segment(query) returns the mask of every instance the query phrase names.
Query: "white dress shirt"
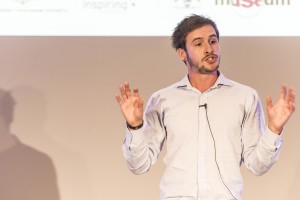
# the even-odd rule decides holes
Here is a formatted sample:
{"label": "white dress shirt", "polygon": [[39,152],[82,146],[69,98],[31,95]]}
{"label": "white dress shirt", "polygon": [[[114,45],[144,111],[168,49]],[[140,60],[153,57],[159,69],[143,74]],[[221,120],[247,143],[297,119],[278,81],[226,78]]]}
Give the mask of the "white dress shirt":
{"label": "white dress shirt", "polygon": [[126,136],[123,146],[123,151],[130,170],[136,174],[147,172],[157,159],[164,143],[167,149],[164,161],[166,168],[160,184],[160,200],[240,200],[243,187],[243,181],[240,171],[241,162],[255,175],[260,175],[268,171],[278,157],[281,144],[281,137],[275,134],[265,127],[263,109],[257,93],[254,89],[225,78],[221,72],[216,82],[209,90],[202,93],[191,85],[187,75],[181,81],[157,92],[152,95],[146,107],[143,128],[133,131],[126,130]]}

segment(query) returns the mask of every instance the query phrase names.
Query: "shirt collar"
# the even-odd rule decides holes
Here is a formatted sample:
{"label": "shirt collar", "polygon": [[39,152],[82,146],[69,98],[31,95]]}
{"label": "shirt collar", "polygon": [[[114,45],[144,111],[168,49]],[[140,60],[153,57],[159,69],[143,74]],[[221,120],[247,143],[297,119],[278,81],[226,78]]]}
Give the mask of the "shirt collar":
{"label": "shirt collar", "polygon": [[[214,89],[212,88],[217,88],[219,86],[223,86],[221,85],[228,86],[232,86],[232,84],[230,80],[225,77],[222,73],[218,71],[219,76],[218,77],[218,78],[214,84],[211,88]],[[186,75],[179,83],[178,81],[177,88],[185,88],[189,89],[193,88],[190,83],[189,78],[188,80],[188,75]]]}

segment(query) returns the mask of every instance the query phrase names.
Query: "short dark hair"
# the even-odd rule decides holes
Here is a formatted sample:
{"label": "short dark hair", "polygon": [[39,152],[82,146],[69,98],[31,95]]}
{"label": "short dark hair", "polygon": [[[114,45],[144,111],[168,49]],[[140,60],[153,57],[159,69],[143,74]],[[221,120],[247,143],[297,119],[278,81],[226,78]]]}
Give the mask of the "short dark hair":
{"label": "short dark hair", "polygon": [[210,19],[206,17],[194,14],[192,15],[187,17],[182,20],[177,26],[174,30],[173,34],[172,35],[172,45],[176,50],[179,48],[186,50],[186,37],[188,34],[189,33],[196,29],[207,25],[211,25],[215,30],[218,39],[219,41],[219,32],[215,23],[215,22]]}

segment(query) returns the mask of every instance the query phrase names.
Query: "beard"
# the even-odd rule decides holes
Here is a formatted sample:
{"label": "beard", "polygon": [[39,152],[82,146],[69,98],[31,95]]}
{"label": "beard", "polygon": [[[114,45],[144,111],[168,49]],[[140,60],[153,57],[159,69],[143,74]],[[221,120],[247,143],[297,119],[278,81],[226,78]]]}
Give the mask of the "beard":
{"label": "beard", "polygon": [[219,65],[220,61],[218,59],[218,62],[216,66],[212,68],[207,67],[203,64],[201,65],[193,60],[193,59],[190,58],[188,54],[187,55],[187,62],[188,62],[191,69],[196,71],[201,74],[210,74],[218,70],[219,69]]}

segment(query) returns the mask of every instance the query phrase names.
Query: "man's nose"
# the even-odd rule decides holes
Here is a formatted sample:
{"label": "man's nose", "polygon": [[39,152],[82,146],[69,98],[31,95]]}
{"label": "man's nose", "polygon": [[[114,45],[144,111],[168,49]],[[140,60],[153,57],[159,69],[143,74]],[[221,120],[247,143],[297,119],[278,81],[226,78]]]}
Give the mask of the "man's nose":
{"label": "man's nose", "polygon": [[213,48],[212,48],[211,44],[206,44],[205,47],[205,54],[209,54],[213,52]]}

